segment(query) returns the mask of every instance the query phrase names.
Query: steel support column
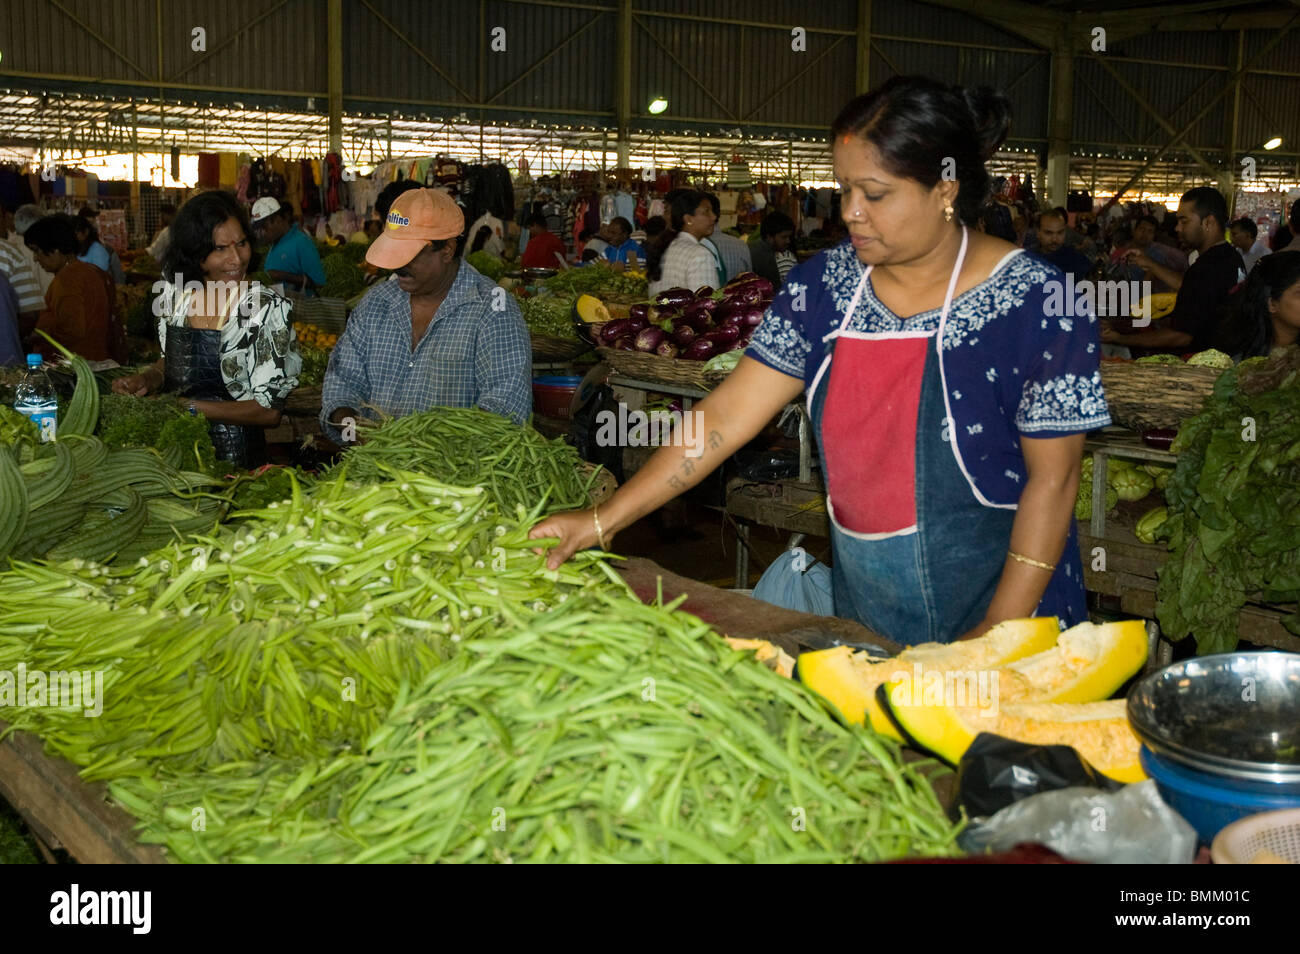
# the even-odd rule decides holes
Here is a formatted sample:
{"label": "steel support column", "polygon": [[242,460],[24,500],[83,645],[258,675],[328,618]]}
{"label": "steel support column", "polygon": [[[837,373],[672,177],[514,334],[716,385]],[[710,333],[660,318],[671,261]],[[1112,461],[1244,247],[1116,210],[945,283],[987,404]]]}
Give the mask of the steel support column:
{"label": "steel support column", "polygon": [[1230,220],[1235,207],[1236,179],[1239,143],[1239,120],[1241,103],[1244,54],[1244,31],[1237,31],[1234,70],[1236,77],[1233,85],[1232,102],[1227,112],[1227,126],[1225,140],[1227,144],[1227,150],[1218,179],[1218,187],[1223,194],[1228,206]]}
{"label": "steel support column", "polygon": [[343,31],[342,0],[328,0],[327,18],[328,70],[328,103],[329,113],[328,128],[329,150],[342,158],[343,61]]}
{"label": "steel support column", "polygon": [[856,36],[856,81],[855,92],[860,94],[870,89],[871,26],[872,16],[872,0],[858,0],[858,16]]}
{"label": "steel support column", "polygon": [[619,168],[628,168],[630,164],[630,136],[629,129],[632,110],[631,104],[632,88],[632,29],[633,17],[631,0],[619,0],[616,49],[616,65],[617,71],[615,113],[617,132],[617,163]]}
{"label": "steel support column", "polygon": [[1073,92],[1074,78],[1071,33],[1068,24],[1062,22],[1058,28],[1051,52],[1050,113],[1048,119],[1048,145],[1045,189],[1048,205],[1066,207],[1069,182],[1069,168],[1073,118]]}

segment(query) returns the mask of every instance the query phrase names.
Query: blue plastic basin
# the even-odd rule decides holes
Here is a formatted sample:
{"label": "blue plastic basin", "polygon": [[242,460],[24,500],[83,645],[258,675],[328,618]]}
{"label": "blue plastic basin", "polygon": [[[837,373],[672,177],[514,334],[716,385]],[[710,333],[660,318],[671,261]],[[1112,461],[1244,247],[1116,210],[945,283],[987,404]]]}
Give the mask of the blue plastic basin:
{"label": "blue plastic basin", "polygon": [[1179,765],[1153,752],[1144,745],[1139,753],[1143,769],[1156,782],[1162,798],[1195,828],[1202,842],[1210,844],[1221,829],[1242,817],[1266,811],[1300,807],[1300,785],[1271,784],[1266,782],[1248,782],[1222,778]]}

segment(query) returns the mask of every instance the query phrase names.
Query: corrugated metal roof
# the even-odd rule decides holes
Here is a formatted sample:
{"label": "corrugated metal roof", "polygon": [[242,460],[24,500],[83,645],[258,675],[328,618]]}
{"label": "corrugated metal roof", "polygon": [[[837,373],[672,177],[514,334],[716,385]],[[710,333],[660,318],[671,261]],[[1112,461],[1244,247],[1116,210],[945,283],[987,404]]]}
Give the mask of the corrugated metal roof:
{"label": "corrugated metal roof", "polygon": [[[1099,63],[1087,58],[1077,58],[1075,66],[1074,140],[1078,143],[1103,144],[1123,143],[1135,146],[1160,148],[1169,138],[1169,134],[1151,113],[1120,88]],[[1176,129],[1181,129],[1208,104],[1223,82],[1222,73],[1116,62],[1111,64],[1118,74],[1141,95],[1157,114]],[[1225,100],[1220,98],[1191,129],[1185,140],[1195,148],[1213,151],[1221,150],[1225,142]]]}
{"label": "corrugated metal roof", "polygon": [[645,12],[667,13],[735,20],[756,26],[775,24],[855,31],[857,20],[857,0],[818,0],[814,2],[792,2],[788,0],[687,0],[633,0],[634,13]]}
{"label": "corrugated metal roof", "polygon": [[936,40],[994,46],[1009,46],[1031,50],[1036,49],[1031,44],[972,16],[911,0],[878,0],[873,5],[873,33],[910,37],[923,37]]}
{"label": "corrugated metal roof", "polygon": [[1300,103],[1300,79],[1269,76],[1249,76],[1244,78],[1238,125],[1238,147],[1244,153],[1262,154],[1262,144],[1274,136],[1283,138],[1282,150],[1294,152],[1300,147],[1300,113],[1293,104]]}

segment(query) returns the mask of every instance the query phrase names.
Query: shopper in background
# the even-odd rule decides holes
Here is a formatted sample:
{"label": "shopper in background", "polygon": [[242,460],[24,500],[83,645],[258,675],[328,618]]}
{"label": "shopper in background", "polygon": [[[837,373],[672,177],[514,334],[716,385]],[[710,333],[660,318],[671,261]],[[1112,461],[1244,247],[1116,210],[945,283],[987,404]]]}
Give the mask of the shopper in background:
{"label": "shopper in background", "polygon": [[796,263],[796,258],[789,250],[793,237],[794,225],[789,216],[779,211],[771,211],[763,218],[758,232],[750,237],[749,244],[753,271],[773,284],[773,288],[779,288],[784,282],[785,276]]}
{"label": "shopper in background", "polygon": [[1300,251],[1300,199],[1291,204],[1288,217],[1288,231],[1291,236],[1290,240],[1284,245],[1279,245],[1278,250],[1285,251]]}
{"label": "shopper in background", "polygon": [[0,202],[0,241],[7,241],[11,243],[18,240],[19,236],[15,228],[15,215],[17,207],[11,206],[4,202]]}
{"label": "shopper in background", "polygon": [[547,268],[561,268],[566,264],[564,243],[558,236],[548,230],[546,216],[539,214],[533,214],[528,217],[525,223],[529,236],[528,241],[520,261],[522,267]]}
{"label": "shopper in background", "polygon": [[[583,229],[578,235],[578,245],[575,251],[580,262],[604,258],[604,252],[609,243],[605,238],[607,226],[603,225],[594,232],[589,229]],[[589,259],[587,253],[592,253]]]}
{"label": "shopper in background", "polygon": [[0,273],[0,367],[24,366],[25,353],[22,349],[18,318],[18,299],[12,287],[4,275]]}
{"label": "shopper in background", "polygon": [[702,286],[721,288],[727,280],[724,266],[715,252],[702,243],[713,232],[716,218],[707,195],[693,190],[681,190],[675,194],[669,209],[671,227],[665,230],[647,250],[648,294],[653,296],[666,289],[680,287],[694,290]]}
{"label": "shopper in background", "polygon": [[15,313],[22,338],[31,332],[45,304],[37,271],[44,271],[35,263],[35,259],[24,254],[14,245],[6,241],[0,241],[0,275],[6,279],[11,291],[16,295]]}
{"label": "shopper in background", "polygon": [[1263,256],[1271,254],[1271,250],[1266,242],[1258,238],[1258,225],[1248,217],[1241,217],[1230,224],[1230,242],[1241,254],[1247,273],[1251,272],[1257,263]]}
{"label": "shopper in background", "polygon": [[[1173,352],[1200,351],[1213,347],[1219,335],[1225,306],[1232,291],[1246,279],[1245,266],[1237,249],[1224,241],[1228,207],[1222,194],[1212,187],[1198,187],[1183,193],[1177,215],[1177,233],[1184,244],[1201,253],[1180,280],[1174,312],[1154,326],[1125,331],[1123,325],[1106,325],[1100,337],[1107,343]],[[1130,252],[1129,260],[1149,269],[1166,282],[1178,277],[1142,253]]]}
{"label": "shopper in background", "polygon": [[638,265],[645,262],[645,252],[643,246],[631,238],[632,226],[628,219],[620,216],[611,220],[605,228],[610,241],[603,251],[603,257],[608,261],[617,265],[629,266],[629,255],[636,257]]}
{"label": "shopper in background", "polygon": [[162,269],[167,283],[154,305],[163,357],[142,372],[113,380],[114,392],[142,396],[160,389],[176,394],[190,413],[205,417],[219,459],[249,470],[266,462],[264,428],[279,426],[285,401],[297,383],[302,364],[291,322],[291,302],[263,285],[246,281],[249,272],[258,268],[252,227],[232,193],[211,190],[187,200],[170,225],[170,241]]}
{"label": "shopper in background", "polygon": [[402,194],[393,204],[384,233],[368,248],[366,260],[381,268],[394,270],[395,279],[377,284],[353,311],[331,356],[324,380],[320,422],[326,434],[341,444],[359,439],[352,424],[372,409],[398,417],[437,406],[478,407],[523,424],[531,414],[531,349],[528,332],[513,296],[498,297],[495,284],[456,257],[457,239],[464,230],[464,213],[448,195],[430,188]]}
{"label": "shopper in background", "polygon": [[170,225],[175,215],[176,210],[174,205],[165,203],[159,206],[160,226],[147,250],[151,257],[160,265],[166,254],[170,231]]}
{"label": "shopper in background", "polygon": [[1126,263],[1141,272],[1131,274],[1131,280],[1151,281],[1153,293],[1177,292],[1189,267],[1188,256],[1173,245],[1157,240],[1158,225],[1153,215],[1142,215],[1134,223],[1130,251],[1134,253],[1126,257]]}
{"label": "shopper in background", "polygon": [[1260,258],[1239,293],[1234,296],[1231,319],[1218,346],[1238,361],[1253,357],[1266,356],[1275,348],[1295,346],[1300,337],[1300,251],[1283,251]]}
{"label": "shopper in background", "polygon": [[100,242],[93,218],[86,216],[87,211],[92,216],[98,214],[83,207],[82,213],[72,219],[79,247],[79,258],[83,261],[96,266],[109,275],[115,284],[125,284],[125,273],[117,253]]}
{"label": "shopper in background", "polygon": [[[114,359],[119,349],[111,318],[112,282],[106,271],[78,259],[79,248],[73,216],[51,215],[42,218],[27,229],[23,240],[34,252],[37,263],[53,277],[35,328],[46,333],[69,350],[91,361]],[[35,335],[28,338],[30,345],[49,359],[59,353],[42,337]]]}
{"label": "shopper in background", "polygon": [[44,216],[44,212],[39,206],[32,204],[26,204],[19,207],[14,214],[14,229],[19,238],[12,243],[30,264],[38,279],[42,299],[47,291],[53,276],[37,264],[32,250],[25,244],[24,237],[27,230],[33,224]]}
{"label": "shopper in background", "polygon": [[482,249],[499,258],[506,258],[507,245],[510,234],[505,221],[505,212],[498,207],[483,212],[470,228],[468,234],[472,236],[476,235],[480,228],[486,226],[491,230],[490,236]]}
{"label": "shopper in background", "polygon": [[273,282],[282,283],[288,290],[297,291],[309,297],[315,296],[315,289],[326,284],[326,278],[319,253],[310,237],[294,225],[293,206],[271,197],[261,197],[254,203],[251,216],[251,225],[258,240],[270,245],[266,258],[265,269]]}
{"label": "shopper in background", "polygon": [[[749,246],[745,241],[716,228],[707,238],[702,240],[704,244],[711,245],[726,271],[722,284],[741,274],[752,271],[752,261]],[[720,220],[720,201],[714,193],[707,193],[715,221]]]}
{"label": "shopper in background", "polygon": [[1066,244],[1066,219],[1058,210],[1048,210],[1040,213],[1037,225],[1038,245],[1037,253],[1040,257],[1058,268],[1067,275],[1071,275],[1076,283],[1088,278],[1094,266],[1093,262],[1076,248]]}

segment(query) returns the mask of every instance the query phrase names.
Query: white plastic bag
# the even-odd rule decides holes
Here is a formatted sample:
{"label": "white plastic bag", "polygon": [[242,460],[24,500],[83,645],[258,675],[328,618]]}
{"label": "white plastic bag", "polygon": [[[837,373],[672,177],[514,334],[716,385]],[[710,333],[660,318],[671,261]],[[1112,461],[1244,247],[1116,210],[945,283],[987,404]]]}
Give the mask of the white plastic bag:
{"label": "white plastic bag", "polygon": [[961,838],[962,847],[971,852],[1003,852],[1022,842],[1040,842],[1070,860],[1099,863],[1184,864],[1194,861],[1198,838],[1192,826],[1160,798],[1154,780],[1146,780],[1110,793],[1091,788],[1072,787],[1032,795],[1002,809],[986,821],[973,825]]}
{"label": "white plastic bag", "polygon": [[828,567],[812,558],[801,548],[796,547],[781,554],[763,574],[752,594],[753,598],[787,609],[822,616],[833,616],[832,574]]}

